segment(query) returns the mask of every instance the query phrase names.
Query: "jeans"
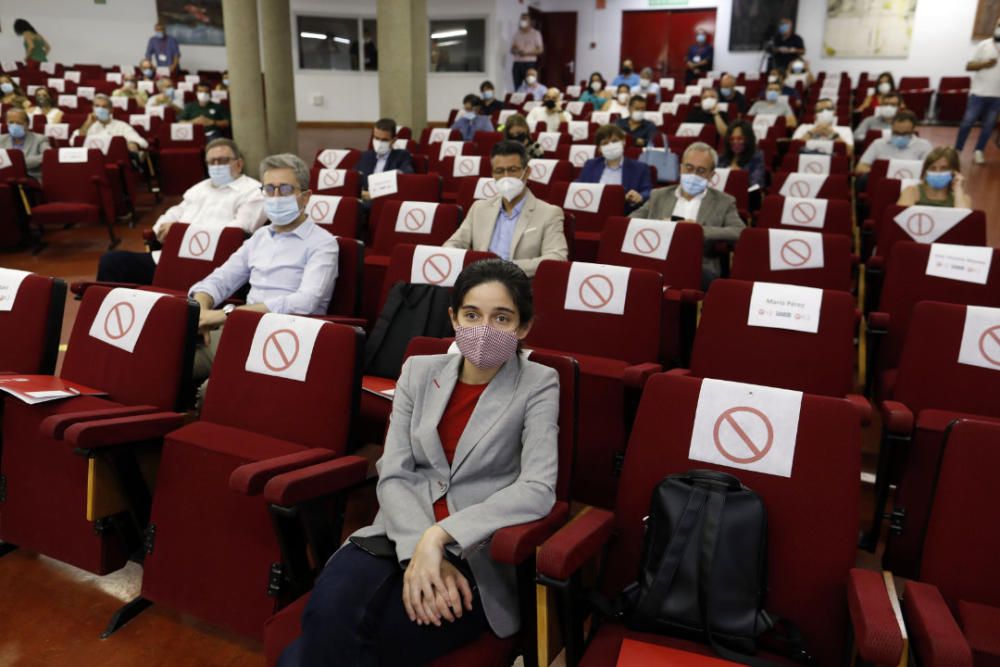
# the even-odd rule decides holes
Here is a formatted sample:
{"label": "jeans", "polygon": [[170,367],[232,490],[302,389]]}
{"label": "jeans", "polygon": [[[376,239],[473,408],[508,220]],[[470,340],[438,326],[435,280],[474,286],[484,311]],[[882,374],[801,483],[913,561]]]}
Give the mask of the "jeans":
{"label": "jeans", "polygon": [[[348,542],[331,558],[318,578],[302,617],[302,636],[287,648],[279,661],[279,667],[357,666],[361,667],[422,665],[472,642],[489,629],[478,590],[474,588],[473,608],[451,623],[444,619],[441,626],[419,626],[408,618],[402,603],[403,570],[394,558],[379,558]],[[466,569],[462,572],[474,587],[470,572]]]}
{"label": "jeans", "polygon": [[522,62],[518,61],[513,63],[512,76],[513,74],[513,90],[517,90],[521,85],[525,78],[527,70],[534,68],[537,68],[537,61]]}
{"label": "jeans", "polygon": [[970,94],[964,116],[961,122],[956,142],[956,149],[961,152],[974,123],[978,120],[982,120],[982,128],[975,148],[980,151],[984,150],[989,139],[995,127],[1000,109],[1000,97],[987,97]]}

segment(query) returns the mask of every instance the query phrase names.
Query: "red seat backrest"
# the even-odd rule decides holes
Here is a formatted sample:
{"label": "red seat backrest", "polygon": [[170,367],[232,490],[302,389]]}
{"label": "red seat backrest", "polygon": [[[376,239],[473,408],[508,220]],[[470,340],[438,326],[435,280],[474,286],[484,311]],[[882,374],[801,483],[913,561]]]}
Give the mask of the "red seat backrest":
{"label": "red seat backrest", "polygon": [[969,89],[971,85],[971,78],[967,76],[947,76],[940,79],[938,90],[941,91],[964,91]]}
{"label": "red seat backrest", "polygon": [[736,200],[737,209],[742,212],[748,211],[749,205],[749,174],[746,170],[740,169],[735,169],[729,171],[723,190],[726,194],[733,196]]}
{"label": "red seat backrest", "polygon": [[315,194],[332,195],[350,198],[359,198],[361,191],[361,174],[351,169],[342,169],[344,178],[340,185],[335,187],[330,187],[330,182],[337,182],[333,180],[334,174],[330,172],[323,174],[323,168],[314,166],[310,171],[310,188]]}
{"label": "red seat backrest", "polygon": [[[657,361],[659,356],[660,330],[663,278],[656,272],[643,269],[631,269],[629,276],[623,315],[573,310],[565,308],[567,286],[572,262],[547,260],[540,263],[534,279],[535,321],[525,342],[529,346],[615,359],[632,364]],[[591,265],[599,269],[600,265]]]}
{"label": "red seat backrest", "polygon": [[549,203],[564,209],[567,213],[572,212],[576,220],[576,231],[581,232],[599,232],[603,230],[605,222],[609,217],[620,216],[624,208],[624,187],[619,185],[605,185],[597,213],[581,210],[571,202],[567,205],[566,196],[569,183],[560,181],[552,181],[545,200]]}
{"label": "red seat backrest", "polygon": [[327,309],[327,314],[348,317],[357,317],[360,313],[364,263],[364,243],[354,238],[337,236],[338,246],[338,273],[331,300]]}
{"label": "red seat backrest", "polygon": [[9,162],[7,166],[0,168],[0,182],[13,186],[18,185],[13,181],[27,177],[26,165],[24,159],[24,155],[22,151],[13,149],[0,149],[5,151]]}
{"label": "red seat backrest", "polygon": [[805,226],[781,224],[781,219],[786,199],[780,195],[768,195],[763,201],[757,221],[757,226],[764,228],[793,229],[808,231],[821,231],[828,234],[852,235],[852,224],[850,206],[850,202],[843,200],[827,200],[827,206],[821,229]]}
{"label": "red seat backrest", "polygon": [[881,223],[884,211],[898,201],[902,188],[902,181],[898,179],[886,178],[882,178],[877,181],[873,188],[869,186],[869,210],[868,219],[873,220],[877,228],[880,223]]}
{"label": "red seat backrest", "polygon": [[[799,158],[802,153],[799,151],[794,151],[790,149],[783,159],[780,167],[781,171],[794,172],[805,172],[806,170],[800,168]],[[831,156],[830,169],[830,174],[849,174],[849,161],[845,154],[836,154]],[[841,142],[836,142],[834,146],[840,146],[845,145]]]}
{"label": "red seat backrest", "polygon": [[[485,179],[488,181],[493,181],[492,176],[473,176],[456,179],[455,185],[457,193],[456,198],[457,204],[461,207],[463,211],[468,212],[471,206],[476,200],[475,194],[480,179]],[[497,191],[495,181],[485,187],[496,196]]]}
{"label": "red seat backrest", "polygon": [[[817,198],[848,200],[850,197],[849,176],[846,174],[829,174],[818,192],[812,195]],[[771,187],[770,192],[777,194],[781,194],[781,189],[789,175],[794,172],[779,171],[775,173]]]}
{"label": "red seat backrest", "polygon": [[[393,247],[388,268],[383,283],[382,292],[379,301],[378,311],[381,312],[387,296],[393,285],[399,282],[410,283],[414,251],[417,246],[410,244],[399,244]],[[493,253],[469,250],[465,252],[463,260],[463,268],[478,261],[497,257]]]}
{"label": "red seat backrest", "polygon": [[440,202],[443,183],[442,177],[435,173],[427,174],[398,174],[397,179],[398,189],[395,194],[385,196],[372,200],[371,208],[369,212],[369,219],[378,220],[380,213],[380,208],[388,201],[417,201]]}
{"label": "red seat backrest", "polygon": [[713,281],[706,296],[692,352],[690,368],[692,375],[774,386],[824,395],[842,397],[852,392],[856,353],[853,344],[857,321],[855,300],[850,293],[837,290],[824,290],[818,332],[812,333],[747,325],[748,315],[754,283],[745,281],[720,279]]}
{"label": "red seat backrest", "polygon": [[[469,159],[459,163],[459,170],[455,169],[455,156],[447,156],[437,163],[433,171],[442,178],[442,188],[445,193],[455,193],[461,180],[465,178],[474,178],[491,176],[491,165],[489,159],[483,156],[468,156]],[[475,158],[479,158],[479,166],[477,170],[474,164]]]}
{"label": "red seat backrest", "polygon": [[[437,204],[428,233],[415,233],[404,231],[396,231],[397,221],[403,201],[388,201],[381,207],[379,218],[374,221],[374,241],[372,247],[372,255],[390,256],[394,246],[400,244],[442,245],[457,230],[461,217],[461,209],[455,204]],[[427,223],[419,217],[401,220],[404,230],[409,225],[418,228]],[[413,216],[418,210],[414,210],[408,215]]]}
{"label": "red seat backrest", "polygon": [[[880,257],[890,257],[893,248],[899,241],[916,241],[922,233],[927,234],[933,230],[933,221],[923,214],[913,213],[909,219],[904,211],[907,207],[892,205],[884,210],[876,232],[876,251]],[[986,216],[982,210],[973,210],[948,231],[937,238],[935,242],[963,245],[986,246]],[[903,229],[894,219],[901,212],[906,220],[906,226],[917,238]]]}
{"label": "red seat backrest", "polygon": [[172,150],[176,149],[187,150],[194,150],[199,151],[204,149],[206,143],[204,126],[193,124],[183,124],[192,128],[193,131],[190,140],[173,139],[171,136],[171,127],[177,123],[164,122],[159,125],[157,137],[160,150]]}
{"label": "red seat backrest", "polygon": [[[306,211],[311,220],[332,234],[339,237],[359,238],[362,213],[362,206],[356,197],[319,194],[313,194],[307,206]],[[329,211],[335,206],[332,222],[324,222],[329,219]]]}
{"label": "red seat backrest", "polygon": [[[770,229],[746,228],[741,233],[732,260],[731,277],[738,280],[771,282],[800,285],[822,289],[850,291],[852,282],[852,239],[845,235],[804,232],[818,234],[822,237],[823,268],[772,270],[771,265]],[[791,244],[785,252],[793,264],[805,263],[809,258],[802,253],[810,251],[804,244],[787,242]],[[778,265],[785,266],[787,261]]]}
{"label": "red seat backrest", "polygon": [[[0,349],[0,372],[9,372],[29,374],[54,374],[66,294],[66,283],[60,279],[34,274],[30,274],[22,281],[10,310],[0,310],[0,340],[4,341]],[[8,299],[14,295],[5,295]]]}
{"label": "red seat backrest", "polygon": [[59,149],[48,149],[43,155],[42,167],[43,179],[42,185],[44,198],[47,203],[80,203],[102,207],[101,188],[111,188],[106,175],[104,157],[100,151],[95,149],[87,149],[87,161],[79,163],[59,163]]}
{"label": "red seat backrest", "polygon": [[[362,152],[355,149],[349,149],[342,159],[332,168],[347,169],[351,169],[356,165],[360,158]],[[321,148],[316,151],[313,163],[311,168],[323,168],[328,166],[321,161],[320,157],[327,148]]]}
{"label": "red seat backrest", "polygon": [[674,231],[666,258],[662,260],[655,257],[646,257],[621,250],[631,219],[614,215],[606,220],[598,248],[597,262],[602,263],[655,271],[663,276],[664,286],[676,289],[687,289],[700,290],[702,281],[702,264],[703,230],[701,226],[696,224],[678,224]]}
{"label": "red seat backrest", "polygon": [[[189,288],[206,277],[241,247],[246,237],[245,231],[237,227],[227,227],[222,230],[215,251],[214,257],[206,261],[178,256],[184,236],[189,224],[179,222],[172,224],[162,244],[162,252],[154,274],[153,286],[187,293]],[[197,243],[192,236],[188,243]]]}

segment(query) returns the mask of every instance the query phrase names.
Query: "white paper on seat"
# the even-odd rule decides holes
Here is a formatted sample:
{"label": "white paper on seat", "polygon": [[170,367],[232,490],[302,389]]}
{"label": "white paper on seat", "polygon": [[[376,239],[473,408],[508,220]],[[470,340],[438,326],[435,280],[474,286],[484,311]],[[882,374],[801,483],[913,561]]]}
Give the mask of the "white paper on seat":
{"label": "white paper on seat", "polygon": [[[541,106],[541,102],[536,100],[530,100],[525,102],[522,106],[523,111],[526,114],[535,108]],[[535,123],[538,121],[530,121]]]}
{"label": "white paper on seat", "polygon": [[821,174],[808,174],[793,172],[788,175],[779,192],[782,195],[787,197],[810,198],[816,198],[827,178],[827,175]]}
{"label": "white paper on seat", "polygon": [[685,122],[680,124],[676,132],[676,136],[683,137],[699,137],[704,127],[704,123],[693,123]]}
{"label": "white paper on seat", "polygon": [[189,92],[194,90],[194,85],[190,83],[186,82],[178,82],[177,85],[177,91],[182,92]]}
{"label": "white paper on seat", "polygon": [[[27,85],[25,92],[29,98],[34,97],[37,91],[42,86],[36,85]],[[35,114],[30,114],[33,115]]]}
{"label": "white paper on seat", "polygon": [[57,106],[72,109],[78,109],[78,99],[76,95],[70,94],[60,94],[57,98]]}
{"label": "white paper on seat", "polygon": [[921,243],[932,243],[949,231],[970,214],[972,209],[915,205],[903,209],[892,219],[907,235],[915,241]]}
{"label": "white paper on seat", "polygon": [[452,177],[458,177],[475,176],[480,173],[482,156],[467,156],[459,155],[454,158]]}
{"label": "white paper on seat", "polygon": [[604,184],[599,184],[577,183],[569,183],[563,205],[563,207],[572,210],[595,213],[599,210],[601,200],[604,188]]}
{"label": "white paper on seat", "polygon": [[197,74],[186,74],[185,77],[185,82],[187,83],[196,84],[200,82],[200,76]]}
{"label": "white paper on seat", "polygon": [[659,81],[659,87],[663,90],[673,91],[675,83],[673,78],[661,78]]}
{"label": "white paper on seat", "polygon": [[429,134],[428,143],[430,144],[443,142],[448,140],[451,132],[450,128],[433,128]]}
{"label": "white paper on seat", "polygon": [[577,167],[582,167],[586,161],[596,156],[596,145],[578,144],[570,147],[568,154],[568,158],[571,164]]}
{"label": "white paper on seat", "polygon": [[675,94],[672,101],[680,105],[689,105],[691,102],[691,95],[687,94]]}
{"label": "white paper on seat", "polygon": [[584,103],[579,101],[572,101],[566,103],[566,111],[571,115],[575,117],[579,116],[583,113]]}
{"label": "white paper on seat", "polygon": [[165,118],[165,107],[161,105],[157,106],[157,105],[146,104],[145,111],[146,115],[150,116],[154,116],[160,118],[161,120]]}
{"label": "white paper on seat", "polygon": [[129,98],[120,96],[112,96],[110,100],[112,107],[118,109],[127,110]]}
{"label": "white paper on seat", "polygon": [[440,144],[438,160],[440,160],[449,156],[453,157],[462,154],[463,146],[463,141],[444,140]]}
{"label": "white paper on seat", "polygon": [[515,105],[520,105],[524,103],[528,94],[521,92],[516,92],[511,94],[509,101],[510,104]]}
{"label": "white paper on seat", "polygon": [[919,160],[897,159],[890,159],[887,166],[886,175],[887,178],[904,179],[916,179],[920,178],[923,167],[923,161]]}
{"label": "white paper on seat", "polygon": [[0,311],[11,311],[14,305],[19,288],[24,279],[31,274],[30,272],[4,268],[0,267]]}
{"label": "white paper on seat", "polygon": [[[833,154],[834,150],[834,141],[827,139],[810,139],[805,142],[805,147],[807,150],[820,152],[828,156]],[[804,171],[800,161],[799,171]],[[829,173],[829,168],[824,172],[815,172],[818,173]]]}
{"label": "white paper on seat", "polygon": [[417,202],[413,201],[401,203],[395,223],[395,231],[404,233],[417,234],[428,234],[432,232],[434,218],[439,204],[435,202]]}
{"label": "white paper on seat", "polygon": [[573,120],[568,123],[568,130],[571,138],[575,141],[585,141],[589,135],[589,121]]}
{"label": "white paper on seat", "polygon": [[480,177],[477,183],[473,196],[475,200],[488,199],[496,196],[499,194],[495,180],[491,177]]}
{"label": "white paper on seat", "polygon": [[611,120],[611,112],[605,111],[594,111],[591,115],[590,121],[599,125],[610,124]]}
{"label": "white paper on seat", "polygon": [[559,142],[560,136],[560,132],[550,132],[546,131],[544,132],[540,132],[538,136],[538,143],[543,150],[547,152],[554,152]]}
{"label": "white paper on seat", "polygon": [[222,90],[213,90],[210,94],[210,98],[212,102],[219,103],[223,102],[228,100],[228,91]]}
{"label": "white paper on seat", "polygon": [[140,337],[149,314],[158,300],[167,296],[161,293],[124,288],[115,288],[106,295],[93,321],[89,332],[90,336],[130,353],[132,353]]}
{"label": "white paper on seat", "polygon": [[65,92],[65,80],[62,78],[47,78],[47,87],[48,87],[60,93]]}
{"label": "white paper on seat", "polygon": [[702,87],[698,85],[686,85],[684,91],[684,95],[695,96],[700,96]]}
{"label": "white paper on seat", "polygon": [[777,271],[820,268],[824,267],[823,238],[821,233],[778,229],[769,229],[769,250],[770,270]]}
{"label": "white paper on seat", "polygon": [[676,116],[678,111],[679,104],[675,102],[662,102],[659,107],[658,111],[662,114],[667,114]]}
{"label": "white paper on seat", "polygon": [[391,148],[395,150],[408,150],[408,141],[410,140],[404,139],[397,139],[392,142]]}
{"label": "white paper on seat", "polygon": [[622,315],[625,309],[629,277],[631,269],[627,267],[579,262],[573,262],[568,276],[564,308],[568,310],[596,313]]}
{"label": "white paper on seat", "polygon": [[582,93],[582,87],[579,85],[570,85],[566,87],[566,95],[572,97],[579,97]]}
{"label": "white paper on seat", "polygon": [[111,82],[121,85],[123,78],[121,72],[110,72],[105,74],[105,80]]}
{"label": "white paper on seat", "polygon": [[61,163],[83,163],[87,162],[87,148],[58,148],[58,161]]}
{"label": "white paper on seat", "polygon": [[145,92],[150,95],[154,93],[155,89],[154,82],[152,81],[144,80],[137,82],[137,86],[138,90]]}
{"label": "white paper on seat", "polygon": [[[346,169],[332,169],[324,168],[319,170],[317,178],[318,189],[322,190],[338,188],[344,185],[346,178]],[[374,177],[376,174],[372,174]]]}
{"label": "white paper on seat", "polygon": [[629,221],[621,248],[621,252],[644,257],[665,260],[668,254],[674,232],[678,223],[675,221],[634,218]]}
{"label": "white paper on seat", "polygon": [[724,113],[728,113],[729,107],[729,102],[719,102],[715,105],[719,112]]}
{"label": "white paper on seat", "polygon": [[183,258],[204,261],[213,261],[221,234],[225,227],[210,225],[188,225],[178,251],[178,257]]}
{"label": "white paper on seat", "polygon": [[958,362],[962,364],[977,366],[1000,372],[1000,309],[975,306],[967,306],[966,316],[960,348]]}
{"label": "white paper on seat", "polygon": [[68,123],[47,123],[44,127],[44,136],[51,138],[65,140],[69,138]]}
{"label": "white paper on seat", "polygon": [[112,137],[109,135],[97,135],[93,136],[87,136],[83,143],[83,148],[100,150],[102,154],[107,155],[110,145]]}
{"label": "white paper on seat", "polygon": [[664,122],[662,113],[658,111],[645,111],[644,114],[644,120],[648,120],[658,127],[662,127]]}
{"label": "white paper on seat", "polygon": [[350,153],[350,149],[324,149],[318,156],[318,161],[325,167],[329,169],[334,169],[338,167],[341,161]]}
{"label": "white paper on seat", "polygon": [[163,77],[167,77],[171,76],[170,67],[166,66],[159,66],[155,68],[155,73],[158,78]]}
{"label": "white paper on seat", "polygon": [[802,392],[763,386],[710,379],[704,379],[702,384],[695,416],[688,456],[690,460],[702,461],[732,468],[785,477],[792,475],[802,397]]}
{"label": "white paper on seat", "polygon": [[79,83],[81,79],[81,72],[77,71],[72,71],[68,70],[63,72],[63,77],[64,79],[75,83]]}
{"label": "white paper on seat", "polygon": [[830,173],[831,163],[831,155],[800,154],[798,158],[798,166],[797,171],[801,173],[826,175]]}
{"label": "white paper on seat", "polygon": [[307,378],[311,359],[316,340],[321,329],[327,323],[322,320],[308,317],[271,313],[265,313],[259,321],[250,348],[245,365],[245,371],[304,382]]}
{"label": "white paper on seat", "polygon": [[709,180],[709,186],[720,191],[724,191],[732,168],[716,168]]}
{"label": "white paper on seat", "polygon": [[140,127],[149,132],[150,124],[150,116],[143,114],[131,114],[129,117],[129,124],[135,127]]}
{"label": "white paper on seat", "polygon": [[310,196],[309,202],[306,208],[306,213],[310,220],[317,224],[330,225],[334,222],[337,210],[341,201],[342,197],[335,195],[319,195],[315,194]]}
{"label": "white paper on seat", "polygon": [[528,164],[529,172],[529,180],[547,185],[551,181],[554,170],[558,162],[556,159],[531,159]]}
{"label": "white paper on seat", "polygon": [[172,123],[170,129],[170,137],[172,141],[192,141],[194,137],[193,125],[182,123]]}
{"label": "white paper on seat", "polygon": [[8,154],[8,149],[0,149],[0,170],[4,169],[8,167],[12,164],[11,160]]}
{"label": "white paper on seat", "polygon": [[54,74],[56,70],[55,63],[51,62],[44,62],[39,64],[39,71],[49,74]]}
{"label": "white paper on seat", "polygon": [[416,284],[428,284],[447,287],[452,287],[463,267],[466,249],[419,245],[414,248],[411,270],[410,282]]}
{"label": "white paper on seat", "polygon": [[775,328],[814,333],[818,332],[823,291],[815,288],[764,282],[755,282],[753,288],[749,306],[748,326]]}
{"label": "white paper on seat", "polygon": [[932,243],[930,249],[926,271],[926,275],[985,285],[987,283],[994,251],[992,247],[983,247],[948,244]]}
{"label": "white paper on seat", "polygon": [[371,174],[368,178],[368,189],[370,197],[373,199],[398,193],[398,170],[394,170]]}
{"label": "white paper on seat", "polygon": [[698,79],[697,83],[697,87],[699,90],[699,95],[701,90],[707,88],[711,88],[713,85],[713,79],[710,77],[703,77]]}
{"label": "white paper on seat", "polygon": [[0,67],[2,67],[3,71],[7,73],[13,72],[17,70],[17,65],[16,61],[5,61],[0,62]]}
{"label": "white paper on seat", "polygon": [[498,119],[498,125],[504,125],[509,117],[517,113],[517,110],[513,109],[504,109],[499,112]]}
{"label": "white paper on seat", "polygon": [[824,227],[828,203],[827,199],[789,197],[785,197],[780,222],[784,225],[792,225],[820,229]]}

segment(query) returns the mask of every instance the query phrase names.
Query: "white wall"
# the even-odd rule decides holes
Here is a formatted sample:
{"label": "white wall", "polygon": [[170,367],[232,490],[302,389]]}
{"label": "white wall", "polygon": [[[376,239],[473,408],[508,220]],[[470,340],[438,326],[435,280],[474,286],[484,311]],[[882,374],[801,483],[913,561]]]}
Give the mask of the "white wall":
{"label": "white wall", "polygon": [[[976,0],[918,0],[909,57],[904,59],[822,58],[822,43],[827,0],[800,0],[796,30],[805,40],[808,58],[814,71],[846,71],[856,78],[862,71],[877,72],[889,69],[897,77],[905,75],[926,75],[931,77],[933,85],[940,76],[964,74],[964,65],[972,51],[971,30],[976,8]],[[618,70],[621,42],[622,10],[660,9],[650,7],[650,0],[607,0],[607,9],[595,10],[595,3],[576,0],[540,0],[539,8],[545,11],[578,11],[576,78],[585,79],[593,71],[600,71],[609,79]],[[716,8],[715,70],[754,71],[761,65],[761,52],[742,52],[730,53],[728,49],[731,18],[731,2],[727,0],[690,0],[687,4],[673,9],[693,9]],[[545,35],[546,39],[558,39],[558,35]],[[597,42],[592,50],[589,42]]]}

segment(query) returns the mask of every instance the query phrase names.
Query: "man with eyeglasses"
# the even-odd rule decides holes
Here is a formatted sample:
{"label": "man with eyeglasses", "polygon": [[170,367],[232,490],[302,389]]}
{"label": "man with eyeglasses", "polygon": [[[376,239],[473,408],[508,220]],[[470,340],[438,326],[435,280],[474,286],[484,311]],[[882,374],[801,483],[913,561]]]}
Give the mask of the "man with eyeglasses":
{"label": "man with eyeglasses", "polygon": [[631,214],[632,218],[667,220],[700,224],[703,229],[705,253],[703,257],[703,287],[707,289],[710,282],[721,275],[720,259],[712,254],[716,242],[735,243],[745,225],[739,215],[734,197],[709,186],[718,162],[717,152],[705,142],[694,142],[684,151],[680,166],[681,177],[679,185],[655,189],[646,203]]}
{"label": "man with eyeglasses", "polygon": [[[915,114],[908,110],[899,110],[893,118],[891,128],[891,137],[874,140],[864,152],[859,160],[856,170],[857,176],[866,176],[875,160],[905,159],[910,160],[923,160],[933,147],[930,142],[914,135],[917,122]],[[858,190],[863,189],[867,183],[858,183]]]}
{"label": "man with eyeglasses", "polygon": [[503,259],[513,262],[523,269],[529,277],[534,275],[540,262],[547,259],[564,260],[568,259],[568,247],[563,227],[564,215],[560,208],[537,199],[526,186],[528,175],[528,157],[523,144],[505,140],[494,145],[491,154],[492,173],[498,194],[492,197],[474,202],[459,229],[444,243],[445,247],[458,248],[492,252]]}
{"label": "man with eyeglasses", "polygon": [[[267,221],[263,209],[264,197],[260,190],[260,182],[244,174],[243,156],[236,143],[229,139],[222,138],[211,141],[206,147],[206,159],[209,177],[193,186],[184,193],[182,201],[162,214],[152,228],[158,241],[163,242],[174,222],[183,222],[193,225],[219,227],[239,227],[249,236]],[[99,281],[123,282],[147,285],[152,283],[158,255],[148,252],[113,251],[104,254],[100,259],[97,277]]]}
{"label": "man with eyeglasses", "polygon": [[[193,378],[198,385],[208,377],[223,326],[229,314],[238,308],[257,312],[299,315],[325,315],[332,296],[338,272],[339,247],[336,238],[309,219],[305,211],[311,194],[309,187],[309,168],[298,156],[286,153],[266,157],[260,164],[265,213],[271,224],[260,229],[210,275],[190,288],[188,295],[200,305],[199,332],[205,336],[205,344],[196,348]],[[223,303],[247,283],[250,287],[244,306]]]}

